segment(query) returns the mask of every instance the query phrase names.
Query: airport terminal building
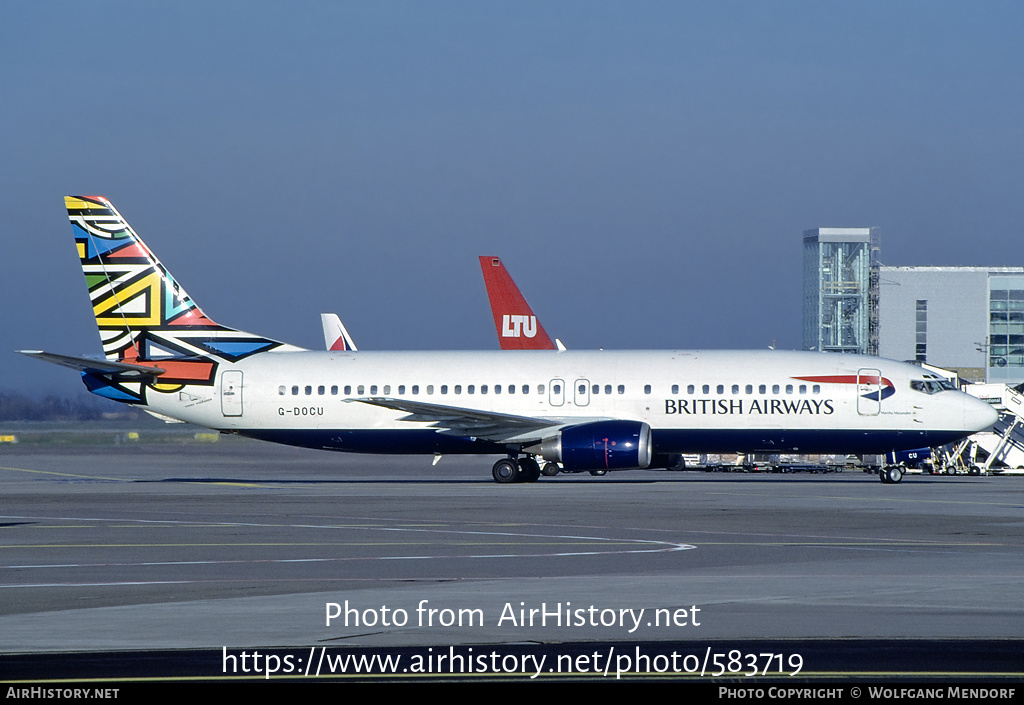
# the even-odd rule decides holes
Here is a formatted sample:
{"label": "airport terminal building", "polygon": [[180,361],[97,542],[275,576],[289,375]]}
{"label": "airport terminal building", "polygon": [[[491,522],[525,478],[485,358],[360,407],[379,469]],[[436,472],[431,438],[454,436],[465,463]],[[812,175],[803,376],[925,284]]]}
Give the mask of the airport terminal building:
{"label": "airport terminal building", "polygon": [[1016,384],[1024,381],[1024,267],[886,267],[879,263],[880,237],[879,228],[820,228],[803,231],[804,294],[803,299],[803,349],[855,353],[922,362],[959,372],[968,381]]}
{"label": "airport terminal building", "polygon": [[1024,267],[896,267],[882,266],[878,268],[879,288],[879,355],[900,360],[915,360],[958,371],[964,379],[1014,384],[1024,380]]}

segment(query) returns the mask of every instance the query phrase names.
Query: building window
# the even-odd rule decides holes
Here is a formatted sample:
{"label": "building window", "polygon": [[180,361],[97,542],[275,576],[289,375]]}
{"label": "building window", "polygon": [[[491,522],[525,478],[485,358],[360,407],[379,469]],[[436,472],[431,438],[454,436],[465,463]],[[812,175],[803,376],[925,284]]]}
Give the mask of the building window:
{"label": "building window", "polygon": [[925,362],[927,355],[927,300],[916,300],[915,343],[915,361]]}
{"label": "building window", "polygon": [[1024,289],[991,289],[990,294],[989,361],[989,368],[1024,367]]}

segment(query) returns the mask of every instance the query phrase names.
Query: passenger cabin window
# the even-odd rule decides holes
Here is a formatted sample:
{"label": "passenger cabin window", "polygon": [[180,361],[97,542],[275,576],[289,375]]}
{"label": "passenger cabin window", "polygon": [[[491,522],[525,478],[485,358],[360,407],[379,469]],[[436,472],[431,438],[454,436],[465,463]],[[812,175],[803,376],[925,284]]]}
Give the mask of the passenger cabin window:
{"label": "passenger cabin window", "polygon": [[344,394],[347,395],[351,395],[352,391],[352,389],[351,385],[346,385],[344,388]]}
{"label": "passenger cabin window", "polygon": [[282,386],[279,386],[278,391],[279,395],[285,395],[286,393],[286,388],[284,385],[280,385]]}
{"label": "passenger cabin window", "polygon": [[617,389],[619,395],[620,394],[621,395],[625,393],[625,386],[620,384]]}
{"label": "passenger cabin window", "polygon": [[604,389],[604,393],[608,395],[612,394],[612,385],[605,385]]}
{"label": "passenger cabin window", "polygon": [[674,384],[671,388],[671,393],[674,394],[678,394],[679,392],[679,386],[678,384]]}
{"label": "passenger cabin window", "polygon": [[644,393],[647,394],[651,394],[652,390],[652,386],[648,384],[644,386]]}
{"label": "passenger cabin window", "polygon": [[332,385],[331,390],[331,394],[334,395],[338,395],[339,391],[339,387],[336,385]]}
{"label": "passenger cabin window", "polygon": [[325,386],[321,385],[319,386],[318,387],[318,395],[323,395],[327,392]]}
{"label": "passenger cabin window", "polygon": [[312,395],[312,387],[311,385],[307,385],[306,387],[305,385],[305,395]]}

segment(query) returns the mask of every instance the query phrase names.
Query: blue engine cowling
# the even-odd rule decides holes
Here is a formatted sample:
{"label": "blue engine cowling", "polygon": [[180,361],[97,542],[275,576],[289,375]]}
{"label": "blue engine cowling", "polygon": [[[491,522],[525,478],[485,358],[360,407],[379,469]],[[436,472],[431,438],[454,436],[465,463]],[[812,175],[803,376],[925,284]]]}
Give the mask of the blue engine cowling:
{"label": "blue engine cowling", "polygon": [[582,424],[561,429],[557,436],[522,450],[528,453],[538,454],[547,460],[561,463],[567,471],[594,470],[642,469],[650,466],[652,457],[651,431],[648,423],[632,421],[611,420]]}

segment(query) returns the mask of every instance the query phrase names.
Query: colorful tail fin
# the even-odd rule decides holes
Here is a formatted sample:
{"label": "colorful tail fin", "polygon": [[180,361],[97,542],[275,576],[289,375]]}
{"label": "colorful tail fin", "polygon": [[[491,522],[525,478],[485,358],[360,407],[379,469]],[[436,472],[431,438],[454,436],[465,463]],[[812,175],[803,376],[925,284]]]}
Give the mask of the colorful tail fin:
{"label": "colorful tail fin", "polygon": [[65,201],[106,358],[113,361],[143,364],[151,361],[166,369],[154,386],[159,391],[168,391],[183,384],[213,385],[218,361],[233,362],[253,354],[273,350],[299,350],[273,340],[218,325],[206,316],[109,202],[105,198],[94,196],[66,196]]}
{"label": "colorful tail fin", "polygon": [[500,345],[503,350],[553,350],[558,349],[539,322],[520,291],[497,257],[481,256],[479,258]]}
{"label": "colorful tail fin", "polygon": [[321,316],[326,349],[330,351],[357,351],[357,348],[347,330],[341,321],[339,315],[332,313],[322,313]]}

